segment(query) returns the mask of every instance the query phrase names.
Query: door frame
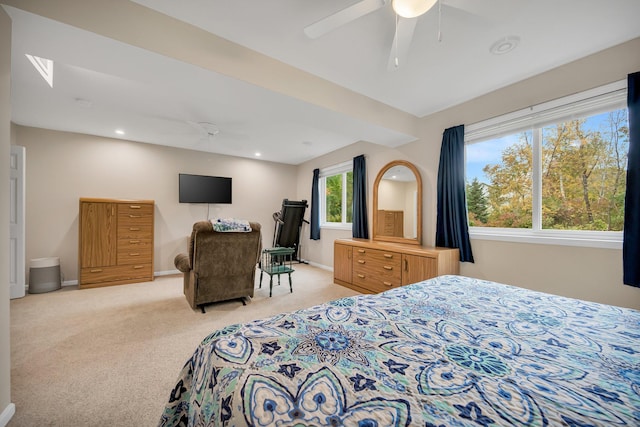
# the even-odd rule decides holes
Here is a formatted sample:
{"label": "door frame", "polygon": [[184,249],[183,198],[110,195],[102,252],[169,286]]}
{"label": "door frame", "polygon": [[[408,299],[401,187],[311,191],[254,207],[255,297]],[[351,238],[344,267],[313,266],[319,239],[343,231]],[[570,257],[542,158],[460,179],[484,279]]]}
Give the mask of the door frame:
{"label": "door frame", "polygon": [[20,298],[25,296],[26,283],[25,236],[25,181],[26,151],[25,147],[12,144],[10,152],[10,228],[9,273],[10,299]]}

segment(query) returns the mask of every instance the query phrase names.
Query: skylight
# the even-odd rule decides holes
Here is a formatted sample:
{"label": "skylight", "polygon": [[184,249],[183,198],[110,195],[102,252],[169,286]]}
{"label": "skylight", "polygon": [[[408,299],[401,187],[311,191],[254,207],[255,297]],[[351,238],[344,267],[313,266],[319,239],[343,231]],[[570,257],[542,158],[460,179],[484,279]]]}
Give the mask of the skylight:
{"label": "skylight", "polygon": [[25,54],[26,56],[39,73],[50,86],[53,87],[53,61],[49,59],[42,58],[28,54]]}

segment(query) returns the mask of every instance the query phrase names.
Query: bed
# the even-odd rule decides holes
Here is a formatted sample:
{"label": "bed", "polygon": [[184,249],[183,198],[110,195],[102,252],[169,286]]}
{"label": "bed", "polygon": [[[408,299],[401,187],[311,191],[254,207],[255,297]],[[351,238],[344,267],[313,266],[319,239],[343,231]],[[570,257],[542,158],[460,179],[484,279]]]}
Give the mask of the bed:
{"label": "bed", "polygon": [[166,404],[159,424],[163,426],[252,425],[439,426],[484,426],[507,425],[530,426],[640,426],[640,311],[555,296],[497,283],[458,276],[443,276],[376,295],[361,295],[216,331],[204,339],[184,366]]}

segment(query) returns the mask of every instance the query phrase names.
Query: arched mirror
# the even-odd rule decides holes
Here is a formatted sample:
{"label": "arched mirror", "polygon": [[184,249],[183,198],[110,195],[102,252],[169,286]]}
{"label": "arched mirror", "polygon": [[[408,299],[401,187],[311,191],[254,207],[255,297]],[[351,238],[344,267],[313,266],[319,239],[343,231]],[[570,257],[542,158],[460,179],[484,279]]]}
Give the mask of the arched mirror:
{"label": "arched mirror", "polygon": [[376,178],[373,189],[373,240],[420,245],[421,242],[422,228],[422,182],[419,172],[415,166],[409,162],[401,160],[397,160],[389,163],[381,169]]}

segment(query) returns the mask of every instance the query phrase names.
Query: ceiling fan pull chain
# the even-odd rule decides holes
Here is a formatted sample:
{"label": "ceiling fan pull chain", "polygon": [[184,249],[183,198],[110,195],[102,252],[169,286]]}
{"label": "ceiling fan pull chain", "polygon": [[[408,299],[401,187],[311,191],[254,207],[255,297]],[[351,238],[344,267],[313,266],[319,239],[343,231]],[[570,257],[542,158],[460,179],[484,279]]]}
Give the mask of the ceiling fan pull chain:
{"label": "ceiling fan pull chain", "polygon": [[396,68],[400,67],[399,66],[398,51],[398,25],[399,17],[396,13],[395,18],[395,35],[394,39],[395,43],[395,54],[394,63]]}
{"label": "ceiling fan pull chain", "polygon": [[440,0],[438,0],[438,42],[442,42],[441,23],[441,5],[442,1]]}

